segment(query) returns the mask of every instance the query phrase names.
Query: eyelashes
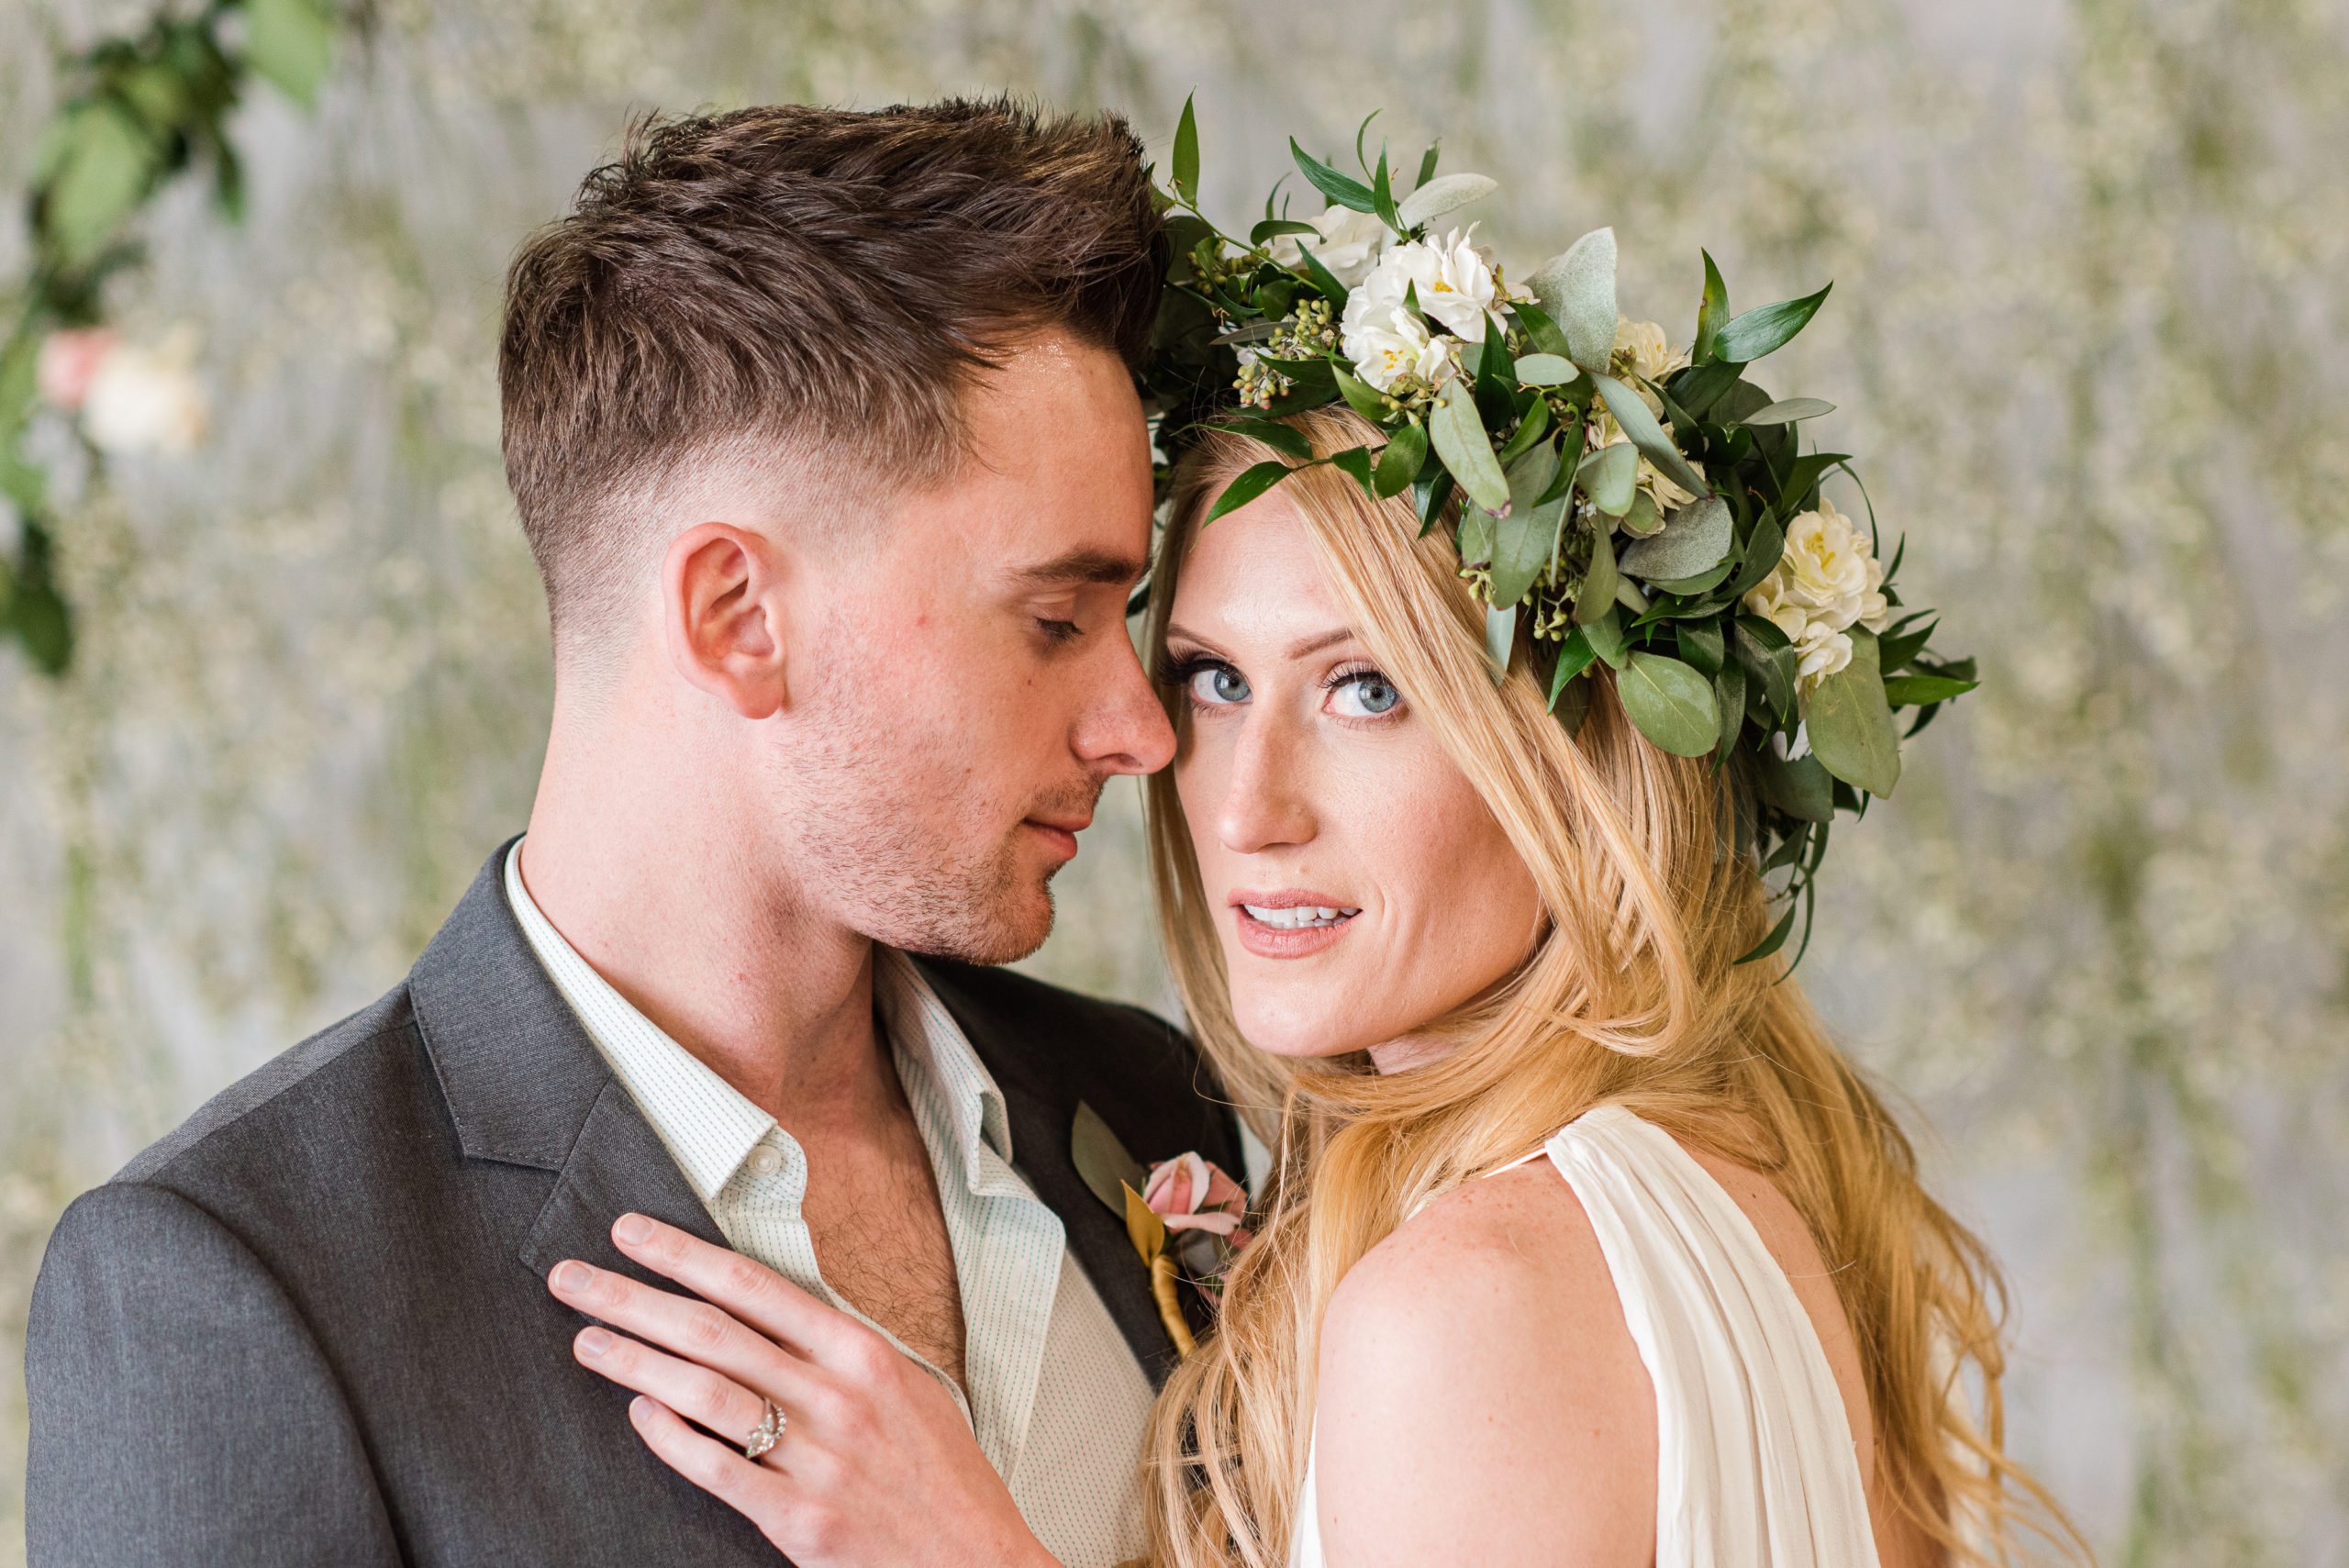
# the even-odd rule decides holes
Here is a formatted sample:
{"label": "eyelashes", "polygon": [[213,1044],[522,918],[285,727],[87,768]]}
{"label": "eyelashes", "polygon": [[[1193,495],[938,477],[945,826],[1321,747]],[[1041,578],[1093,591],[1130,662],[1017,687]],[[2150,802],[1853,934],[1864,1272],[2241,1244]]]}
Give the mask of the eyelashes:
{"label": "eyelashes", "polygon": [[[1153,677],[1160,685],[1180,689],[1192,708],[1231,706],[1236,704],[1204,702],[1195,695],[1194,684],[1198,674],[1212,671],[1227,671],[1245,684],[1246,679],[1230,661],[1199,651],[1178,656],[1163,651],[1154,664]],[[1375,722],[1399,711],[1404,705],[1399,691],[1376,665],[1356,661],[1337,667],[1322,677],[1318,685],[1325,696],[1353,685],[1375,685],[1394,694],[1387,708],[1359,714],[1341,714],[1333,716],[1360,722]]]}

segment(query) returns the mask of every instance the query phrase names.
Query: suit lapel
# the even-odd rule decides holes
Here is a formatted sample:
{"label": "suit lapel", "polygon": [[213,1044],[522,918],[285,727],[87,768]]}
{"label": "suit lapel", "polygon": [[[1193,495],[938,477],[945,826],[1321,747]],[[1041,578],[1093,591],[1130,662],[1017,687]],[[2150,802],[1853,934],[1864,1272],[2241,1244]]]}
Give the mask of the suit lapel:
{"label": "suit lapel", "polygon": [[417,1022],[465,1152],[471,1158],[549,1171],[556,1175],[552,1191],[517,1249],[518,1262],[542,1278],[557,1261],[573,1256],[664,1286],[619,1255],[609,1240],[608,1227],[622,1212],[643,1212],[723,1247],[726,1243],[678,1166],[608,1067],[531,951],[506,898],[502,873],[510,843],[494,854],[410,976]]}
{"label": "suit lapel", "polygon": [[1162,1385],[1178,1360],[1150,1289],[1148,1274],[1125,1229],[1124,1223],[1093,1195],[1076,1170],[1070,1150],[1076,1100],[1075,1087],[1060,1075],[1039,1069],[1034,1048],[1022,1048],[1013,1024],[980,1004],[941,965],[922,961],[921,972],[960,1026],[1004,1095],[1011,1136],[1014,1167],[1063,1222],[1067,1245],[1153,1385]]}

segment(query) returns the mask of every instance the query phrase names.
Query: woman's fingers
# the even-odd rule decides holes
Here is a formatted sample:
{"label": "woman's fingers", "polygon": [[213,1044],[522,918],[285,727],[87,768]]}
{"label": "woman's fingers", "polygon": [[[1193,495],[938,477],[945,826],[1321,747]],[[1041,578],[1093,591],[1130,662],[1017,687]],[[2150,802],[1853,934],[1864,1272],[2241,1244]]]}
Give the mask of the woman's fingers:
{"label": "woman's fingers", "polygon": [[549,1274],[550,1288],[557,1297],[591,1317],[783,1404],[805,1397],[807,1364],[747,1328],[718,1307],[651,1287],[575,1260],[565,1260]]}
{"label": "woman's fingers", "polygon": [[763,1420],[766,1406],[764,1397],[722,1373],[665,1353],[600,1327],[589,1327],[574,1336],[574,1355],[582,1365],[626,1387],[659,1401],[662,1406],[741,1448]]}
{"label": "woman's fingers", "polygon": [[655,1456],[693,1485],[704,1489],[743,1515],[780,1551],[788,1555],[806,1553],[828,1539],[829,1506],[801,1495],[782,1473],[751,1462],[698,1431],[656,1398],[640,1396],[629,1404],[630,1422]]}
{"label": "woman's fingers", "polygon": [[683,1230],[638,1214],[626,1214],[616,1221],[611,1231],[616,1245],[633,1261],[682,1284],[748,1325],[822,1364],[837,1366],[860,1349],[871,1331],[749,1257],[708,1243]]}

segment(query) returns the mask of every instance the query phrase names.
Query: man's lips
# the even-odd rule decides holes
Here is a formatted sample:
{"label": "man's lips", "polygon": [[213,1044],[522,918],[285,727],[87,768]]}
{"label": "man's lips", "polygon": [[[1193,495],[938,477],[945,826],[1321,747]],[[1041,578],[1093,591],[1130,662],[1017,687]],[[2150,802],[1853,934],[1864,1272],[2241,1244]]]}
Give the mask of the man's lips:
{"label": "man's lips", "polygon": [[1090,825],[1091,817],[1087,816],[1052,819],[1034,817],[1024,819],[1023,826],[1032,830],[1052,850],[1063,859],[1073,858],[1078,851],[1076,834]]}

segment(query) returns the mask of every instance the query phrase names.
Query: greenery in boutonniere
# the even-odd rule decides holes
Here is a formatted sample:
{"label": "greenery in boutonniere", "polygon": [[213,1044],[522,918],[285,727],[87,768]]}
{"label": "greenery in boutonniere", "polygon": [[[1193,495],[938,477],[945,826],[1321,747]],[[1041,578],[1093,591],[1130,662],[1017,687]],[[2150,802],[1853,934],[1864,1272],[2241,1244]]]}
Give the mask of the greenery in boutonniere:
{"label": "greenery in boutonniere", "polygon": [[1163,1325],[1179,1355],[1189,1357],[1197,1344],[1177,1294],[1178,1283],[1188,1283],[1211,1309],[1219,1303],[1223,1273],[1252,1237],[1245,1223],[1249,1202],[1241,1183],[1193,1151],[1143,1168],[1089,1105],[1079,1103],[1072,1129],[1071,1155],[1078,1173],[1097,1197],[1122,1218],[1140,1261],[1149,1273],[1152,1292]]}
{"label": "greenery in boutonniere", "polygon": [[[1798,428],[1833,406],[1812,397],[1776,397],[1751,377],[1753,365],[1794,338],[1827,300],[1829,289],[1736,314],[1709,253],[1690,341],[1675,350],[1664,328],[1618,313],[1614,231],[1590,232],[1516,284],[1452,216],[1498,188],[1482,174],[1440,174],[1430,146],[1407,187],[1383,145],[1373,165],[1358,129],[1354,177],[1290,144],[1297,172],[1329,205],[1308,221],[1267,206],[1242,240],[1222,231],[1199,209],[1197,122],[1186,103],[1162,200],[1174,253],[1145,382],[1156,401],[1159,447],[1171,457],[1204,420],[1239,429],[1282,454],[1239,474],[1207,517],[1209,523],[1306,467],[1334,464],[1377,499],[1409,495],[1424,529],[1447,528],[1487,613],[1487,645],[1498,675],[1522,639],[1561,723],[1578,728],[1595,681],[1610,678],[1629,718],[1661,750],[1745,772],[1750,808],[1735,825],[1736,847],[1780,882],[1784,913],[1743,962],[1778,951],[1801,912],[1807,945],[1815,880],[1837,809],[1859,814],[1898,784],[1901,742],[1976,683],[1974,662],[1930,651],[1936,615],[1905,606],[1892,582],[1903,550],[1884,561],[1876,516],[1846,453],[1804,450]],[[1321,458],[1276,416],[1341,401],[1379,428],[1380,440]],[[1820,484],[1839,472],[1860,488],[1865,527],[1839,510]]]}

